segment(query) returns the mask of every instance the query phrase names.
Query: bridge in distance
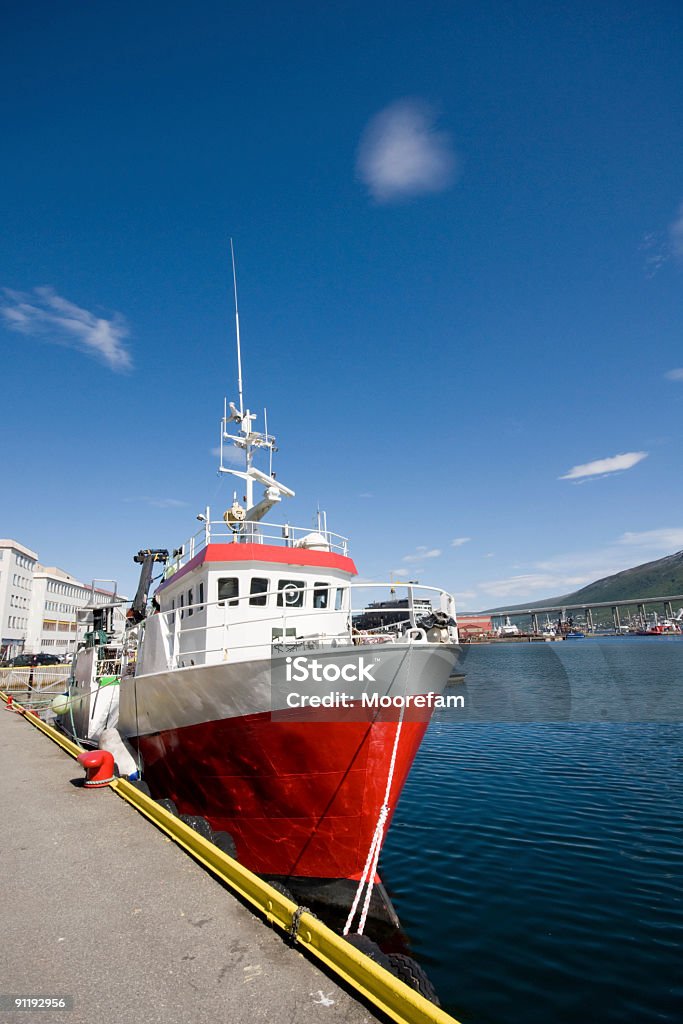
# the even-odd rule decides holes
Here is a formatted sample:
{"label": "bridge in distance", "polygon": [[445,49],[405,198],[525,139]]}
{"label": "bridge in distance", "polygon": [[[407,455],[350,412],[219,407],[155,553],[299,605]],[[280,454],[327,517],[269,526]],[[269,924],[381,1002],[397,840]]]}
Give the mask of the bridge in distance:
{"label": "bridge in distance", "polygon": [[655,611],[662,609],[664,617],[673,618],[675,606],[683,606],[683,595],[668,596],[600,602],[592,602],[577,604],[558,604],[524,609],[518,607],[508,610],[499,610],[489,613],[493,623],[506,618],[531,617],[533,632],[539,632],[539,616],[550,616],[559,617],[564,620],[573,613],[584,613],[588,627],[593,628],[593,612],[602,609],[607,609],[611,611],[615,630],[621,627],[620,610],[636,609],[636,614],[644,623],[646,616],[646,608],[651,608]]}

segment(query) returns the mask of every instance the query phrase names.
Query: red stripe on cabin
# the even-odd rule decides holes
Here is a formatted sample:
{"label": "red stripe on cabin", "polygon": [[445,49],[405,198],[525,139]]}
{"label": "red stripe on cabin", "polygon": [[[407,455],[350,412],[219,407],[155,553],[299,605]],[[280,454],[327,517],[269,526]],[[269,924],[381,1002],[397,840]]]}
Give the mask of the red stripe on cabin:
{"label": "red stripe on cabin", "polygon": [[204,548],[185,565],[160,585],[159,590],[180,578],[198,566],[206,562],[226,562],[230,563],[251,561],[277,563],[295,566],[310,566],[340,570],[351,575],[358,575],[353,559],[331,552],[299,548],[249,543],[226,543],[224,544],[210,544]]}

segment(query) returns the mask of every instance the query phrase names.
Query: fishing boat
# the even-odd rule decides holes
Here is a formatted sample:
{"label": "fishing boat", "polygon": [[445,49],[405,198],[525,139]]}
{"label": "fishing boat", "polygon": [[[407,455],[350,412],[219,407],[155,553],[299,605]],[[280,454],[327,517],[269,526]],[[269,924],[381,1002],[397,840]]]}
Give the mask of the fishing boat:
{"label": "fishing boat", "polygon": [[676,636],[681,634],[681,628],[678,622],[673,619],[658,619],[655,613],[652,624],[636,629],[636,635],[641,636],[669,636],[673,635]]}
{"label": "fishing boat", "polygon": [[[407,776],[435,707],[450,706],[444,692],[460,653],[453,595],[437,588],[404,584],[402,602],[392,597],[402,585],[359,583],[347,539],[329,530],[324,512],[307,528],[272,522],[266,516],[295,494],[273,473],[274,435],[255,429],[256,416],[244,405],[237,306],[238,404],[225,402],[220,427],[220,472],[237,479],[241,488],[223,514],[199,513],[200,529],[175,549],[143,549],[134,557],[141,567],[140,583],[122,632],[116,633],[108,609],[94,606],[84,612],[84,634],[75,658],[68,701],[60,709],[63,726],[82,741],[96,745],[115,728],[151,794],[184,815],[201,816],[215,833],[229,834],[241,863],[266,878],[284,880],[293,891],[329,904],[348,906],[361,890],[377,889],[365,909],[379,916],[392,913],[377,873],[378,854]],[[391,623],[368,629],[357,626],[370,603],[376,614],[382,587],[387,595]]]}

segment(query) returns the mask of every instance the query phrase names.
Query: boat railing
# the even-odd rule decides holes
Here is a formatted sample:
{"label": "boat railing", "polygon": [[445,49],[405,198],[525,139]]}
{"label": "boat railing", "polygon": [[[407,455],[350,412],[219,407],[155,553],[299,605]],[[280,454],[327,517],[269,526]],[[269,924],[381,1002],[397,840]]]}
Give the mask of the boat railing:
{"label": "boat railing", "polygon": [[[242,660],[245,651],[293,650],[301,646],[323,646],[356,645],[426,640],[426,632],[420,625],[427,610],[425,598],[416,598],[415,591],[426,592],[432,597],[427,606],[433,611],[443,611],[451,619],[455,620],[455,604],[451,594],[438,588],[419,585],[359,583],[345,585],[342,607],[286,607],[287,593],[298,601],[301,595],[327,590],[328,600],[336,596],[333,584],[325,588],[314,585],[287,590],[275,589],[256,595],[244,595],[219,601],[198,603],[153,614],[163,623],[167,643],[169,668],[184,667],[180,660],[218,656],[223,660],[239,650]],[[260,614],[255,610],[247,617],[239,616],[240,606],[274,597],[283,599],[283,606],[269,614]],[[389,588],[391,598],[385,603],[375,601],[354,606],[350,596],[355,591],[377,590]],[[386,616],[388,620],[364,627],[361,620],[368,614],[374,618]],[[207,612],[206,619],[195,625],[187,624],[191,615]],[[208,622],[210,610],[220,608],[219,621]],[[407,594],[403,603],[395,599],[396,589],[405,589]],[[449,626],[451,641],[458,642],[457,626]]]}
{"label": "boat railing", "polygon": [[348,538],[328,530],[314,527],[300,527],[289,524],[272,523],[268,521],[243,521],[229,524],[223,520],[214,520],[204,517],[203,525],[181,545],[173,551],[173,556],[166,570],[167,577],[185,565],[211,543],[247,543],[291,547],[310,547],[315,545],[317,550],[325,550],[348,557],[349,544]]}

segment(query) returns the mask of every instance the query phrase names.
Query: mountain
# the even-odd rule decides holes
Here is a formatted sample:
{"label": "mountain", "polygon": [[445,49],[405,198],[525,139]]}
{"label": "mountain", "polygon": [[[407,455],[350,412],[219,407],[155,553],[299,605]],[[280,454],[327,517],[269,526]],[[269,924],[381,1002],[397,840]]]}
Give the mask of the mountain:
{"label": "mountain", "polygon": [[594,582],[576,591],[560,596],[523,604],[500,606],[490,611],[533,609],[540,607],[556,607],[564,605],[575,605],[632,599],[636,601],[653,597],[683,595],[683,550],[674,554],[622,571]]}

